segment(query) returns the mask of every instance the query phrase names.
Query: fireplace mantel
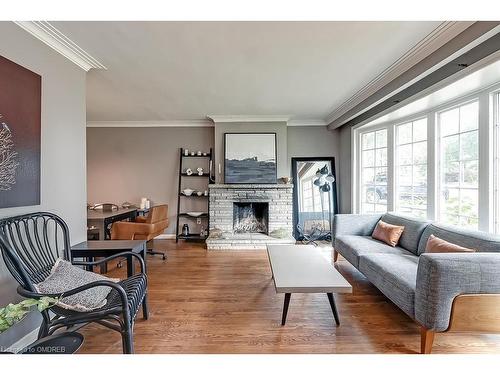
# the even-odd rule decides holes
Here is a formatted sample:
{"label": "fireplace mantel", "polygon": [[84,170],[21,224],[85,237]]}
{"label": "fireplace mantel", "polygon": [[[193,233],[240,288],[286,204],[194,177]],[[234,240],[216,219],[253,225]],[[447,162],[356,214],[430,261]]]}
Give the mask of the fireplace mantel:
{"label": "fireplace mantel", "polygon": [[208,189],[253,189],[251,190],[260,189],[293,189],[293,184],[210,184]]}

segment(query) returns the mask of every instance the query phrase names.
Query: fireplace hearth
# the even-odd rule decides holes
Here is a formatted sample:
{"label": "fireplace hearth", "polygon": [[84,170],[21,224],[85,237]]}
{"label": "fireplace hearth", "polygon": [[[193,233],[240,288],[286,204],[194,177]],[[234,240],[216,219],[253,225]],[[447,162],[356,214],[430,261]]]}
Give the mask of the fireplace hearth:
{"label": "fireplace hearth", "polygon": [[266,202],[233,202],[233,229],[234,233],[261,233],[268,234],[268,210],[269,204]]}

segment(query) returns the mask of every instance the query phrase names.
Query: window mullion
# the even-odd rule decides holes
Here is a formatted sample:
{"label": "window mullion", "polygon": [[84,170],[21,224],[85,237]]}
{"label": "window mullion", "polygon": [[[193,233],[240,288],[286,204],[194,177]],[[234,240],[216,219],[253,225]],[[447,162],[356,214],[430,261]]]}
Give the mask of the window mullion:
{"label": "window mullion", "polygon": [[392,125],[387,128],[387,211],[394,211],[396,206],[395,201],[395,193],[396,189],[395,184],[395,164],[394,160],[395,156],[395,125]]}
{"label": "window mullion", "polygon": [[493,133],[492,124],[490,121],[490,95],[484,92],[479,97],[479,182],[478,180],[479,188],[478,204],[479,224],[479,230],[494,232],[494,221],[493,216],[494,212],[493,205],[493,188],[494,184],[493,175]]}
{"label": "window mullion", "polygon": [[437,129],[436,112],[432,112],[427,115],[427,190],[427,218],[434,221],[437,217],[438,204],[437,197],[437,189],[439,188],[439,184],[437,180],[438,176],[436,172],[438,167],[437,148],[437,140],[438,134]]}

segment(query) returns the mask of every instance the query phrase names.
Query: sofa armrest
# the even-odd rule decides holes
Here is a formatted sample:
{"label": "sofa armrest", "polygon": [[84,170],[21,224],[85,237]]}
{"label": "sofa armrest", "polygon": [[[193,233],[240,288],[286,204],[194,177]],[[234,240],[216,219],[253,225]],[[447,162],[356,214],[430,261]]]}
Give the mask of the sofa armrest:
{"label": "sofa armrest", "polygon": [[340,235],[352,235],[367,236],[371,235],[376,225],[383,215],[380,214],[337,214],[334,216],[333,227],[333,232],[332,236],[333,242],[335,242],[335,238]]}
{"label": "sofa armrest", "polygon": [[434,254],[423,254],[419,257],[419,261],[417,273],[415,303],[415,319],[427,329],[439,332],[447,330],[450,322],[450,317],[453,301],[460,294],[487,294],[500,293],[500,253],[436,253]]}

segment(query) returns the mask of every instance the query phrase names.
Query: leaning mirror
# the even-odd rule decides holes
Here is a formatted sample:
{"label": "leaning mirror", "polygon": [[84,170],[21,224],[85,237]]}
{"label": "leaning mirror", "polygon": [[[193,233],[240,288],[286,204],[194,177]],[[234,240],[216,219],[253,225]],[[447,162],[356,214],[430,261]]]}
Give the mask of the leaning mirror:
{"label": "leaning mirror", "polygon": [[336,180],[335,169],[335,157],[298,157],[292,159],[292,174],[294,186],[294,208],[293,213],[294,235],[295,239],[309,243],[317,244],[320,241],[331,241],[333,215],[338,213]]}

